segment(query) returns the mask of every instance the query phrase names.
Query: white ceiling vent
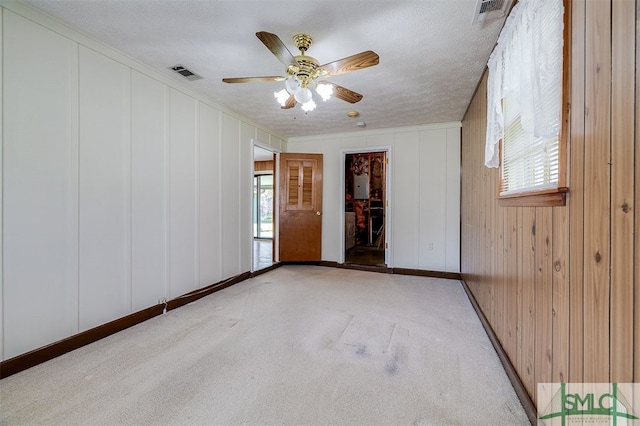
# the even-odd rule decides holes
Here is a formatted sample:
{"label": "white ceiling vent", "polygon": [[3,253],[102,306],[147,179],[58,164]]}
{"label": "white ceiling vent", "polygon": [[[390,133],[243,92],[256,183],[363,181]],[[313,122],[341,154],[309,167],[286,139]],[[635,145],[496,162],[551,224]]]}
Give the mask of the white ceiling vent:
{"label": "white ceiling vent", "polygon": [[190,81],[193,81],[198,80],[204,78],[191,71],[182,65],[176,65],[168,68],[179,74],[185,78]]}
{"label": "white ceiling vent", "polygon": [[475,11],[472,23],[475,24],[483,24],[504,17],[509,11],[513,0],[477,0]]}

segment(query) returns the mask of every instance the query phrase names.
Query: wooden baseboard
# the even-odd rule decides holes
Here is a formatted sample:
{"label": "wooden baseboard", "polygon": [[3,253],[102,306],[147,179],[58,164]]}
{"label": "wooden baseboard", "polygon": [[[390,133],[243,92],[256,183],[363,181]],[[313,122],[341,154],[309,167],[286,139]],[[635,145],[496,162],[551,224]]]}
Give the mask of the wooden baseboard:
{"label": "wooden baseboard", "polygon": [[407,275],[448,279],[461,280],[462,278],[460,273],[436,271],[426,270],[390,267],[382,266],[364,265],[345,263],[342,264],[337,262],[321,261],[322,262],[306,263],[304,264],[315,264],[320,266],[324,266],[345,269],[359,270],[366,271],[392,274]]}
{"label": "wooden baseboard", "polygon": [[462,284],[465,291],[485,330],[494,348],[517,395],[532,426],[537,424],[537,410],[521,380],[489,323],[465,281],[461,279]]}
{"label": "wooden baseboard", "polygon": [[426,270],[411,269],[403,268],[393,268],[393,274],[410,275],[428,277],[450,279],[457,280],[461,280],[462,278],[460,273],[450,272],[446,272]]}
{"label": "wooden baseboard", "polygon": [[341,263],[329,261],[323,261],[318,263],[321,266],[331,267],[335,268],[355,270],[374,272],[383,273],[391,273],[391,269],[385,266],[365,265],[354,264],[346,263]]}
{"label": "wooden baseboard", "polygon": [[263,274],[267,272],[271,271],[280,267],[284,264],[277,262],[270,266],[260,270],[251,272],[251,276],[252,278]]}
{"label": "wooden baseboard", "polygon": [[167,311],[175,309],[218,291],[245,280],[252,277],[251,272],[245,272],[241,274],[228,279],[185,294],[174,299],[167,301]]}
{"label": "wooden baseboard", "polygon": [[7,377],[47,361],[101,339],[138,324],[156,316],[163,314],[164,310],[171,310],[191,302],[245,280],[253,275],[249,271],[239,275],[194,291],[170,300],[165,304],[155,305],[137,312],[85,331],[48,345],[0,362],[0,379]]}
{"label": "wooden baseboard", "polygon": [[0,362],[0,379],[4,378],[42,363],[74,350],[103,338],[154,317],[163,313],[163,305],[156,305],[85,331],[48,345],[17,356],[7,360]]}

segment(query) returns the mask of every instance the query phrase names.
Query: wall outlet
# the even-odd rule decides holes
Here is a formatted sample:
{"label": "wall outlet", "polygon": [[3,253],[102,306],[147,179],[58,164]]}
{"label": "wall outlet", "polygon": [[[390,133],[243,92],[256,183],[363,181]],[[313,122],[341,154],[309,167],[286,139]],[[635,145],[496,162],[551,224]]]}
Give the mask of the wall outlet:
{"label": "wall outlet", "polygon": [[430,242],[428,245],[427,249],[429,250],[433,250],[434,249],[434,245],[433,242]]}

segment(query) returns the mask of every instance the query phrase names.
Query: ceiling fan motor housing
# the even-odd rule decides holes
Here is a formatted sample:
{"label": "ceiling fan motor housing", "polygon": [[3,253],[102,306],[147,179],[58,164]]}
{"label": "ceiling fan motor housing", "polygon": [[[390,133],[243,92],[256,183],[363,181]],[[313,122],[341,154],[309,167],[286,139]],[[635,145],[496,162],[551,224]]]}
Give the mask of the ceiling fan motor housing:
{"label": "ceiling fan motor housing", "polygon": [[312,43],[313,40],[311,36],[307,34],[301,33],[293,36],[293,40],[298,49],[304,54],[308,49]]}
{"label": "ceiling fan motor housing", "polygon": [[305,88],[320,75],[319,63],[315,58],[305,55],[313,40],[311,36],[307,34],[301,33],[293,36],[293,40],[296,46],[301,51],[300,55],[294,56],[299,66],[290,65],[287,70],[288,74],[295,77],[300,83],[301,87]]}
{"label": "ceiling fan motor housing", "polygon": [[317,60],[309,56],[303,55],[299,55],[295,57],[295,58],[299,65],[298,67],[294,67],[293,74],[300,82],[301,86],[306,87],[312,81],[318,77],[320,73],[318,69],[319,64]]}

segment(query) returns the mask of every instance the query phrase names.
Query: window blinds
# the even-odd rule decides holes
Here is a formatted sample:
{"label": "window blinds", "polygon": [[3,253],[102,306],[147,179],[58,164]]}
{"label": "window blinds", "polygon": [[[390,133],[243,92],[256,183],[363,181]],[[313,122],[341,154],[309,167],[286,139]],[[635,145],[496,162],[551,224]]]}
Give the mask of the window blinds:
{"label": "window blinds", "polygon": [[487,127],[485,154],[486,167],[498,167],[500,163],[498,144],[503,139],[502,174],[502,195],[510,193],[555,187],[558,181],[558,138],[561,126],[563,30],[563,0],[520,0],[512,10],[499,37],[495,48],[489,59]]}

